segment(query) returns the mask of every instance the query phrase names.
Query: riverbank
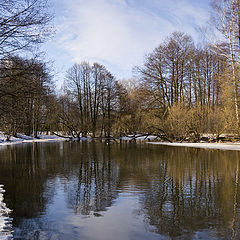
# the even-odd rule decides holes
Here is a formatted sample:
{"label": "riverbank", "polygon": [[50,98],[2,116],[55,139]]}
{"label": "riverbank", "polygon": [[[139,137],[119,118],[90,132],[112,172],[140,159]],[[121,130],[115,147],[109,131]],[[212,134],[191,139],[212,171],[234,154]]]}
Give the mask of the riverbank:
{"label": "riverbank", "polygon": [[12,219],[8,217],[11,211],[11,210],[7,208],[5,203],[4,202],[4,197],[3,195],[5,192],[4,188],[3,190],[3,185],[0,184],[0,240],[4,240],[13,239],[12,236]]}
{"label": "riverbank", "polygon": [[23,143],[40,142],[47,142],[66,141],[66,138],[62,138],[54,135],[39,135],[38,138],[33,138],[33,137],[21,134],[17,134],[17,137],[10,137],[10,139],[8,142],[6,136],[1,133],[0,134],[0,146],[3,146],[17,144]]}
{"label": "riverbank", "polygon": [[76,138],[72,138],[71,136],[63,136],[63,137],[56,135],[38,135],[38,138],[33,138],[33,137],[22,134],[17,134],[17,137],[10,137],[9,141],[7,141],[7,137],[2,133],[0,131],[0,146],[1,146],[24,143],[39,142],[61,141],[82,141],[103,140],[109,140],[117,142],[125,141],[128,142],[132,142],[136,141],[137,142],[154,141],[159,140],[158,136],[150,135],[142,135],[144,134],[134,135],[124,136],[117,138],[111,137],[107,137],[99,138],[101,137],[92,138],[91,136],[85,137],[81,137],[80,139]]}
{"label": "riverbank", "polygon": [[227,150],[233,150],[240,151],[240,142],[234,143],[180,143],[174,142],[176,143],[160,142],[148,142],[148,144],[161,145],[167,146],[180,147],[184,147],[201,148],[210,149]]}
{"label": "riverbank", "polygon": [[[185,142],[181,143],[177,142],[172,143],[166,142],[153,142],[157,140],[157,136],[151,135],[149,136],[129,136],[121,137],[122,142],[123,141],[131,141],[135,138],[136,142],[146,142],[147,144],[160,145],[178,147],[184,147],[201,148],[210,149],[229,150],[233,150],[240,151],[240,142],[236,142],[216,143],[191,143]],[[63,137],[61,137],[54,135],[39,135],[38,138],[35,138],[21,134],[17,134],[17,137],[12,137],[11,136],[10,141],[6,141],[6,136],[4,136],[1,132],[0,135],[0,146],[4,146],[9,145],[25,143],[40,142],[49,142],[66,141],[67,139]],[[87,140],[87,137],[82,140]],[[120,141],[120,139],[117,140]]]}

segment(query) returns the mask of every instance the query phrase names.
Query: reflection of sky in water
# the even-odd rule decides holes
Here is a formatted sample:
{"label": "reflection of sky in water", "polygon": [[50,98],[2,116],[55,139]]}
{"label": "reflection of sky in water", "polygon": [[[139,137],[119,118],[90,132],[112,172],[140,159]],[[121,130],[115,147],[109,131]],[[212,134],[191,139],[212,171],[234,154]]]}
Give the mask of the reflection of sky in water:
{"label": "reflection of sky in water", "polygon": [[137,239],[141,240],[150,239],[162,239],[159,235],[148,231],[145,226],[143,216],[139,215],[140,206],[138,201],[138,193],[134,187],[131,189],[129,186],[124,192],[120,193],[112,206],[107,208],[106,211],[96,213],[92,212],[88,215],[74,214],[73,210],[69,209],[66,202],[67,194],[64,186],[59,179],[54,183],[56,192],[51,204],[49,204],[44,215],[42,220],[45,222],[46,230],[50,231],[54,231],[66,236],[71,237],[71,239],[104,240],[128,240]]}
{"label": "reflection of sky in water", "polygon": [[105,240],[120,239],[118,240],[127,239],[148,239],[146,238],[155,239],[159,239],[159,235],[152,233],[147,233],[144,225],[142,217],[137,217],[135,213],[139,207],[137,201],[137,197],[133,197],[129,198],[126,196],[120,194],[119,198],[117,200],[114,205],[109,208],[106,212],[102,213],[104,217],[97,217],[91,216],[85,219],[78,216],[69,216],[66,220],[66,222],[71,223],[76,226],[83,227],[82,232],[80,228],[80,236],[84,239],[94,239]]}
{"label": "reflection of sky in water", "polygon": [[0,161],[0,181],[4,184],[6,191],[6,202],[8,207],[13,210],[13,218],[14,234],[16,238],[27,240],[38,239],[45,240],[49,239],[60,240],[106,240],[110,239],[123,240],[146,239],[150,240],[161,239],[228,239],[232,236],[240,240],[240,219],[239,202],[240,198],[239,173],[240,156],[238,152],[163,147],[159,146],[133,145],[116,145],[69,143],[40,144],[11,147],[2,151]]}

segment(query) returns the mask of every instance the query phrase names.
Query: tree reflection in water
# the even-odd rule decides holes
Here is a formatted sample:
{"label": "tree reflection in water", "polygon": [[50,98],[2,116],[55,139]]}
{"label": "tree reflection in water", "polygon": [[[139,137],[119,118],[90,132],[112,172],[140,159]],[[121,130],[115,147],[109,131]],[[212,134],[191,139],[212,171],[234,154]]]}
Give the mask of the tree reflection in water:
{"label": "tree reflection in water", "polygon": [[[58,190],[58,183],[62,186],[67,209],[77,216],[102,216],[104,220],[104,212],[111,211],[111,207],[119,203],[124,193],[125,199],[130,196],[136,200],[136,205],[139,209],[133,212],[144,222],[147,231],[153,231],[165,238],[180,239],[193,239],[199,237],[206,239],[240,239],[239,228],[240,224],[239,207],[239,168],[240,154],[235,151],[225,151],[170,147],[144,145],[124,144],[120,145],[116,144],[108,145],[104,143],[71,143],[32,144],[13,146],[1,150],[0,167],[0,182],[5,185],[6,192],[5,199],[8,207],[13,210],[14,226],[19,227],[28,219],[37,219],[39,229],[45,229],[49,206],[55,205],[54,198]],[[26,231],[37,227],[32,224]],[[137,226],[142,229],[142,225]]]}
{"label": "tree reflection in water", "polygon": [[[74,209],[74,212],[80,214],[84,215],[88,215],[93,212],[105,211],[107,207],[110,207],[117,196],[116,186],[118,181],[118,169],[112,161],[111,156],[111,149],[107,145],[103,145],[103,148],[97,148],[96,144],[92,144],[82,143],[82,152],[79,158],[79,168],[77,174],[72,175],[71,180],[69,181],[67,189],[68,193],[68,206]],[[100,215],[95,213],[95,216],[100,216]]]}
{"label": "tree reflection in water", "polygon": [[180,148],[174,148],[158,156],[158,161],[152,162],[159,162],[159,167],[156,163],[156,173],[151,176],[151,186],[141,198],[142,208],[142,212],[145,216],[146,224],[151,225],[155,227],[154,231],[160,234],[168,236],[172,238],[191,239],[195,237],[197,233],[201,234],[204,239],[212,238],[231,239],[231,235],[235,239],[239,239],[239,175],[238,170],[239,160],[239,152],[233,152]]}

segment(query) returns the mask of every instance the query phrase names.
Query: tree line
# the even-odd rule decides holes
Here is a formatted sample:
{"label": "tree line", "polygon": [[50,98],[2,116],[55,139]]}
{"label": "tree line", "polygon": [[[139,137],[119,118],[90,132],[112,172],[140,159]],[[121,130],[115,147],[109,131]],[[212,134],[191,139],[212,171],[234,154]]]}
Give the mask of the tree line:
{"label": "tree line", "polygon": [[[48,64],[37,57],[25,58],[21,56],[21,52],[34,48],[37,44],[46,40],[52,33],[51,22],[52,16],[44,6],[48,4],[47,0],[21,0],[17,5],[14,0],[6,0],[0,7],[0,11],[3,16],[0,20],[0,130],[10,136],[15,136],[19,133],[31,134],[36,137],[39,131],[45,131],[79,138],[83,136],[104,137],[120,136],[141,133],[156,134],[171,140],[199,140],[204,133],[220,134],[224,133],[239,134],[239,78],[240,30],[239,1],[219,0],[212,1],[212,14],[211,23],[217,33],[221,35],[221,41],[209,41],[197,45],[188,34],[181,32],[174,32],[163,41],[152,52],[145,56],[143,65],[134,68],[134,79],[118,80],[103,64],[83,62],[74,64],[66,73],[65,80],[60,92],[56,92]],[[209,33],[204,34],[209,37]]]}

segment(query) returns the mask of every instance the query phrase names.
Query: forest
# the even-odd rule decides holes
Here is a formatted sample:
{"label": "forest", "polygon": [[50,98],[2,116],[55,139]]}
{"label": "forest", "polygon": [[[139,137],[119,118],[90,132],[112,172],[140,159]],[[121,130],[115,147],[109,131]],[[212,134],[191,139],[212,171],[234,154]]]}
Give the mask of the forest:
{"label": "forest", "polygon": [[60,91],[56,89],[51,68],[48,63],[41,59],[40,54],[33,54],[40,44],[48,40],[54,33],[52,22],[53,16],[48,10],[48,0],[4,0],[0,6],[0,131],[9,137],[22,133],[36,137],[39,132],[46,132],[78,138],[85,136],[100,137],[118,137],[133,134],[154,134],[170,141],[198,141],[206,134],[215,134],[218,138],[223,134],[228,134],[238,138],[240,131],[239,100],[240,94],[239,90],[240,78],[239,68],[240,46],[240,5],[239,0],[212,0],[212,12],[209,18],[211,29],[200,28],[199,32],[205,40],[200,43],[196,43],[191,36],[183,32],[174,32],[163,41],[151,52],[143,57],[144,63],[133,68],[134,78],[122,80],[118,79],[101,63],[91,63],[84,61],[75,64],[65,73],[64,82]]}

